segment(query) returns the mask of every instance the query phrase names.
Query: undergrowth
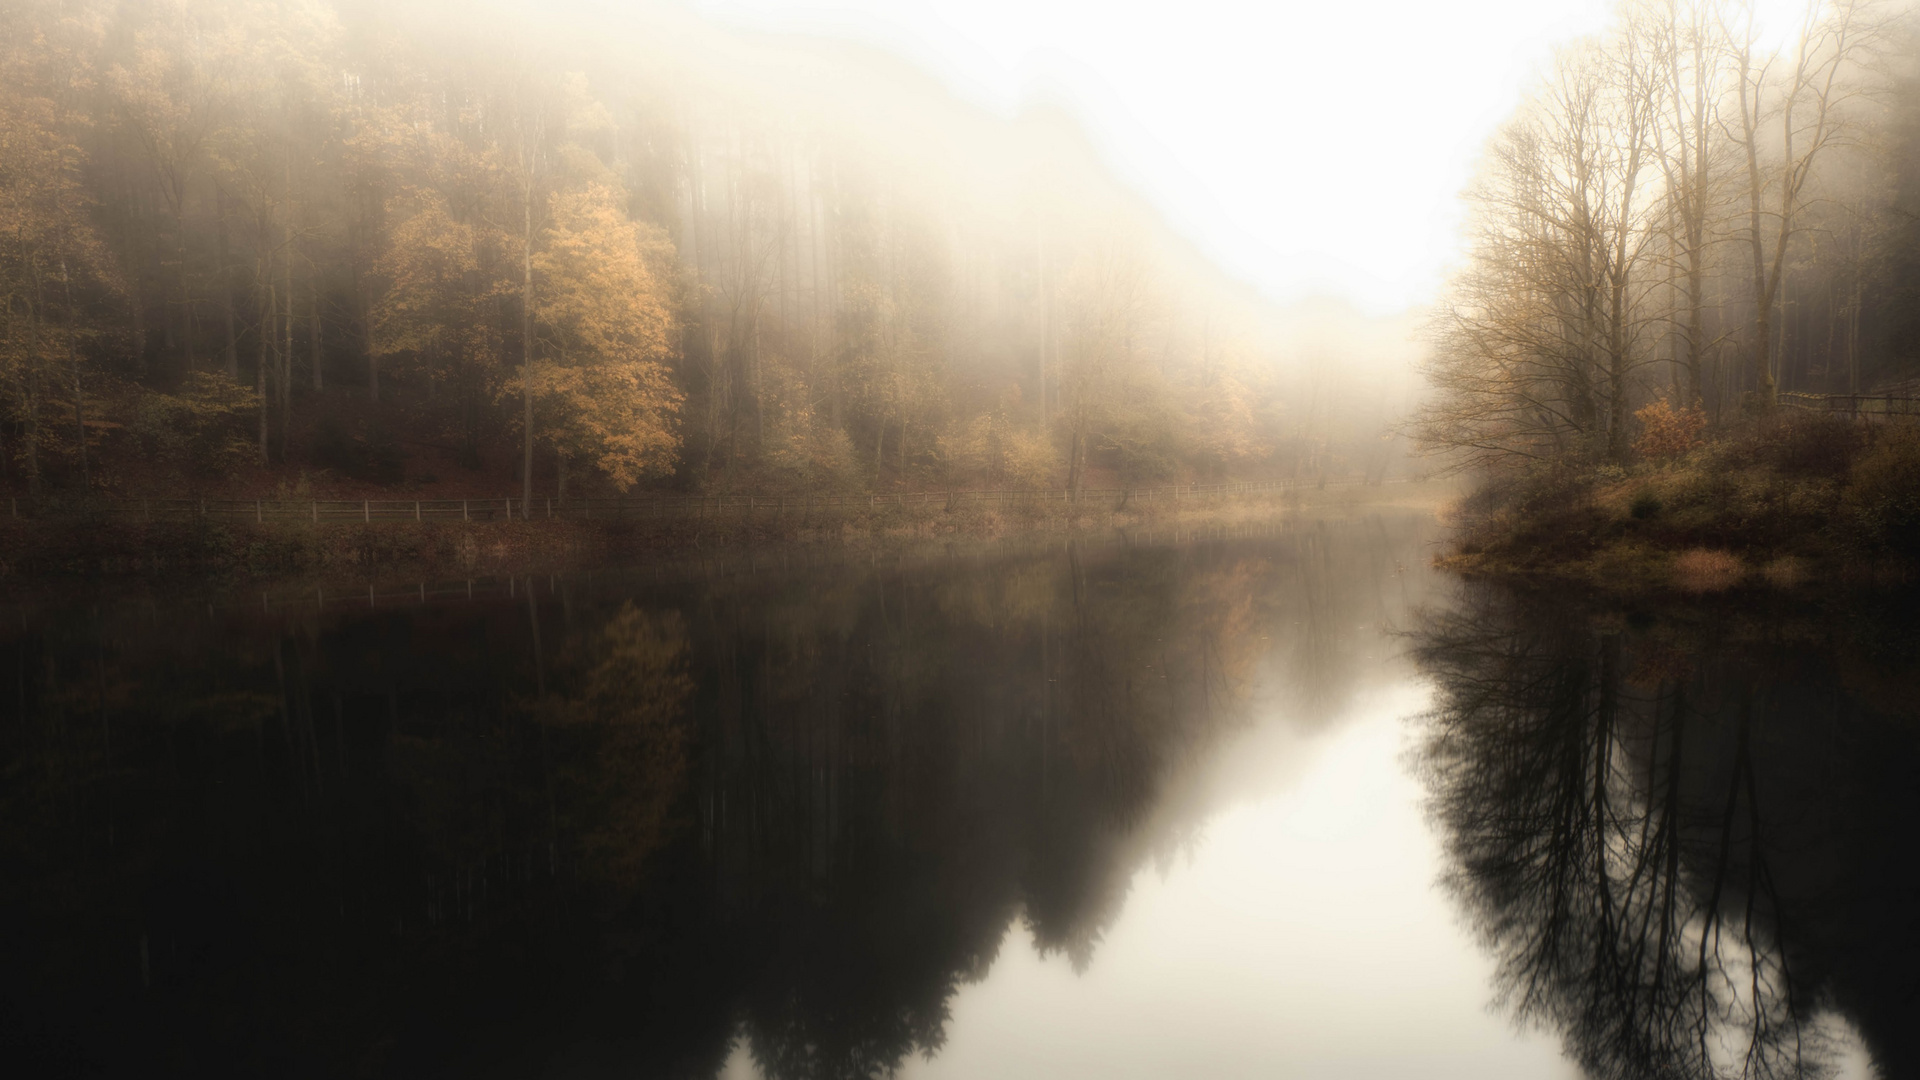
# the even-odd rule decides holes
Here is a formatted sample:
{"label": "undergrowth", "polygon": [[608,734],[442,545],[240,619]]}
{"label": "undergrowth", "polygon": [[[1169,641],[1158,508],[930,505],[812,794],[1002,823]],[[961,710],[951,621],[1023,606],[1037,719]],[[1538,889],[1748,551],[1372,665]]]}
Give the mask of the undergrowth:
{"label": "undergrowth", "polygon": [[1920,428],[1904,425],[1869,426],[1829,416],[1784,415],[1742,426],[1676,455],[1622,467],[1545,466],[1491,478],[1453,509],[1460,534],[1454,552],[1442,562],[1464,570],[1582,577],[1605,585],[1660,585],[1688,591],[1716,591],[1756,581],[1783,586],[1830,575],[1905,577],[1920,554]]}

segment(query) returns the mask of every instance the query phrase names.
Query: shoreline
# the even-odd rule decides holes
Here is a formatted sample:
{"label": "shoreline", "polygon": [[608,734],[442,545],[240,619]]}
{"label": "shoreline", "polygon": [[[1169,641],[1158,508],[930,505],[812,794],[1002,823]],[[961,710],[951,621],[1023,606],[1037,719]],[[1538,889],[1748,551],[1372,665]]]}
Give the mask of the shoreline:
{"label": "shoreline", "polygon": [[804,516],[639,520],[394,521],[365,523],[29,520],[0,522],[0,579],[17,585],[104,578],[152,580],[222,578],[268,580],[322,575],[366,581],[398,574],[427,577],[541,573],[704,552],[739,552],[770,548],[877,550],[920,544],[1081,537],[1135,529],[1235,525],[1281,518],[1301,511],[1402,506],[1436,509],[1458,490],[1446,482],[1427,481],[1209,497],[1116,509],[1109,505],[1038,503],[991,506],[890,505],[828,508]]}
{"label": "shoreline", "polygon": [[1679,453],[1624,466],[1563,466],[1489,476],[1445,513],[1457,535],[1435,565],[1460,573],[1582,585],[1613,593],[1702,593],[1809,586],[1876,587],[1909,583],[1920,568],[1920,432],[1906,426],[1870,427],[1833,417],[1795,415],[1757,419]]}

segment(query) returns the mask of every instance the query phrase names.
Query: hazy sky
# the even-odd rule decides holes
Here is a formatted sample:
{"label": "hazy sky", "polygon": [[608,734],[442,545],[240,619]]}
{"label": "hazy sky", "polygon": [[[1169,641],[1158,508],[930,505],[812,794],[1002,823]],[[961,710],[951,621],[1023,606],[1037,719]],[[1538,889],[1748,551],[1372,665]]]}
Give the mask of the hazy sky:
{"label": "hazy sky", "polygon": [[[1603,26],[1611,0],[1002,0],[688,0],[696,9],[733,24],[855,38],[903,53],[946,80],[959,94],[1008,113],[1036,93],[1066,100],[1082,115],[1119,171],[1225,267],[1280,299],[1332,293],[1383,314],[1431,299],[1458,245],[1458,195],[1483,144],[1549,58],[1554,45]],[[1796,0],[1759,0],[1762,11],[1793,7]]]}
{"label": "hazy sky", "polygon": [[923,64],[965,96],[1006,112],[1036,93],[1065,99],[1081,113],[1118,170],[1228,269],[1282,300],[1320,292],[1344,295],[1371,311],[1389,311],[1430,298],[1456,243],[1456,197],[1487,134],[1509,113],[1522,88],[1557,42],[1599,27],[1609,5],[1601,0],[1376,0],[1370,2],[1206,0],[693,0],[695,7],[727,22],[771,29],[804,30],[880,43]]}

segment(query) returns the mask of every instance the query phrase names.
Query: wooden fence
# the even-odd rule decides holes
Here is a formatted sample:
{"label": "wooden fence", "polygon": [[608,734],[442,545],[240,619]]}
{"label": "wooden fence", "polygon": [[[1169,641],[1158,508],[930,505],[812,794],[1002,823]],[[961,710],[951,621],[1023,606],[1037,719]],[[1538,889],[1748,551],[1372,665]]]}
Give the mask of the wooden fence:
{"label": "wooden fence", "polygon": [[1894,395],[1834,395],[1793,392],[1784,392],[1777,395],[1781,406],[1807,411],[1828,413],[1868,419],[1920,417],[1920,398]]}
{"label": "wooden fence", "polygon": [[182,499],[113,499],[11,498],[7,512],[15,519],[87,516],[146,521],[206,519],[225,521],[338,523],[349,522],[548,520],[636,520],[798,514],[849,508],[872,510],[886,507],[937,506],[948,512],[966,506],[1025,506],[1054,503],[1122,508],[1135,503],[1250,496],[1321,487],[1360,485],[1364,477],[1259,481],[1207,485],[1195,484],[1126,489],[1038,490],[991,490],[843,495],[821,494],[753,495],[643,495],[608,498],[521,498],[396,500]]}

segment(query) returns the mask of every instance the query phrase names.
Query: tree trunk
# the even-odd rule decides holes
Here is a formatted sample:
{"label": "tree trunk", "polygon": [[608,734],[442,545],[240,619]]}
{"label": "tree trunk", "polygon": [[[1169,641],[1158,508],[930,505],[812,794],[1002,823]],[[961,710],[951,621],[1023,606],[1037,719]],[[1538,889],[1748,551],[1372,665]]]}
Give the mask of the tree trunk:
{"label": "tree trunk", "polygon": [[[23,435],[29,494],[39,495],[41,484],[38,451],[39,345],[38,321],[33,304],[29,301],[27,305],[27,328],[25,382],[26,412]],[[12,298],[7,300],[8,320],[8,338],[11,343],[14,324]]]}
{"label": "tree trunk", "polygon": [[363,248],[370,244],[369,229],[361,218],[357,216],[350,223],[352,252],[350,260],[355,321],[359,343],[366,365],[369,402],[377,405],[379,401],[379,380],[378,361],[373,348],[371,325],[371,300],[362,267]]}
{"label": "tree trunk", "polygon": [[177,199],[175,205],[175,217],[177,247],[176,252],[179,263],[178,275],[181,298],[181,336],[183,372],[192,372],[196,366],[193,348],[192,300],[187,262],[187,244],[184,226],[184,192]]}
{"label": "tree trunk", "polygon": [[[275,336],[274,322],[277,303],[271,283],[267,281],[260,311],[260,323],[257,335],[256,393],[259,405],[258,429],[260,464],[264,467],[271,464],[269,438],[269,402],[267,376],[270,364],[270,348]],[[260,276],[264,281],[271,270],[263,265]]]}
{"label": "tree trunk", "polygon": [[73,382],[74,403],[77,443],[83,493],[90,491],[90,476],[81,369],[75,338],[73,302],[67,260],[64,253],[59,257],[64,297],[64,325],[69,365]]}
{"label": "tree trunk", "polygon": [[1069,452],[1069,470],[1067,484],[1071,500],[1077,501],[1083,478],[1083,453],[1085,441],[1084,434],[1078,424],[1071,434]]}
{"label": "tree trunk", "polygon": [[522,353],[523,425],[524,429],[522,473],[523,489],[523,514],[531,502],[533,451],[533,389],[531,368],[533,357],[533,311],[531,255],[534,241],[532,230],[532,207],[533,191],[531,153],[523,164],[528,171],[523,184],[523,227],[524,233],[522,295]]}
{"label": "tree trunk", "polygon": [[[286,255],[283,270],[285,297],[285,316],[279,390],[281,411],[282,462],[288,459],[289,451],[292,369],[294,350],[294,298],[292,268],[294,250],[291,232],[292,207],[290,203],[283,231]],[[289,166],[289,188],[291,179]]]}
{"label": "tree trunk", "polygon": [[316,267],[310,269],[311,336],[310,341],[310,358],[312,370],[312,385],[316,394],[324,389],[323,358],[323,320],[319,276]]}
{"label": "tree trunk", "polygon": [[225,202],[224,190],[216,185],[216,236],[218,265],[217,274],[221,289],[224,324],[224,337],[223,358],[226,372],[230,379],[237,382],[239,377],[237,354],[235,307],[232,283],[229,234]]}

